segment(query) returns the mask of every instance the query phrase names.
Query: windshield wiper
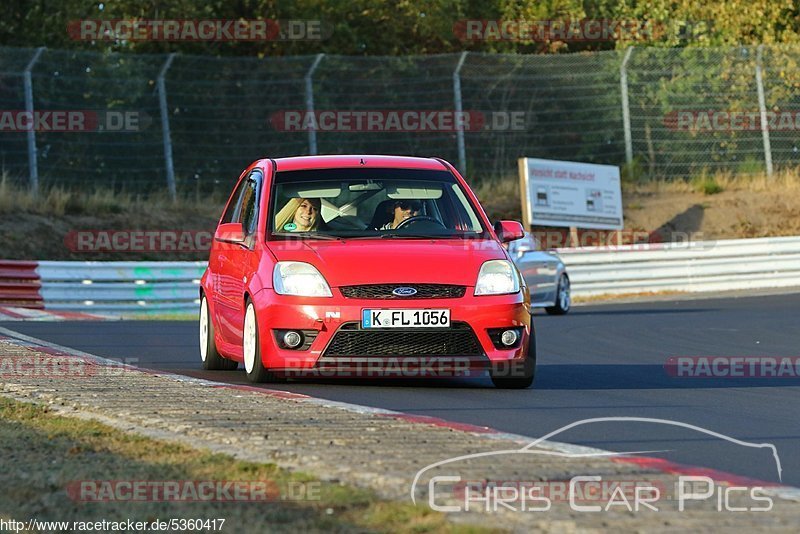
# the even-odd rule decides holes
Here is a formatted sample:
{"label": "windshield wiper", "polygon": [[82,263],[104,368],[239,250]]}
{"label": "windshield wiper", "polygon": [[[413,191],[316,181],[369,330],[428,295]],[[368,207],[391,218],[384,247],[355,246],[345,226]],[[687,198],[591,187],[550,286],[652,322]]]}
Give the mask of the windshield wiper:
{"label": "windshield wiper", "polygon": [[307,232],[294,232],[290,234],[285,234],[287,237],[294,236],[305,238],[323,240],[336,240],[340,241],[344,240],[341,237],[330,234],[317,232],[305,231]]}
{"label": "windshield wiper", "polygon": [[450,236],[443,235],[417,234],[404,232],[402,233],[386,233],[379,236],[383,239],[399,238],[426,239],[430,239],[445,238]]}

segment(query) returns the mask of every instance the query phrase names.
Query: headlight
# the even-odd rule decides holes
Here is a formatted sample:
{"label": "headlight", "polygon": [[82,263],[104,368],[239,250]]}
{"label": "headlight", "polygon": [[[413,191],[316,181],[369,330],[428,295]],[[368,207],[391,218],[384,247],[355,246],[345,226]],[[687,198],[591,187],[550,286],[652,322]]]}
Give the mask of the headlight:
{"label": "headlight", "polygon": [[276,264],[273,273],[273,282],[276,293],[286,295],[317,297],[332,297],[331,289],[324,278],[315,267],[307,263],[290,261],[281,261]]}
{"label": "headlight", "polygon": [[520,289],[519,279],[516,270],[511,262],[507,260],[491,260],[483,263],[480,270],[474,293],[476,296],[481,295],[487,295],[510,294],[517,293]]}

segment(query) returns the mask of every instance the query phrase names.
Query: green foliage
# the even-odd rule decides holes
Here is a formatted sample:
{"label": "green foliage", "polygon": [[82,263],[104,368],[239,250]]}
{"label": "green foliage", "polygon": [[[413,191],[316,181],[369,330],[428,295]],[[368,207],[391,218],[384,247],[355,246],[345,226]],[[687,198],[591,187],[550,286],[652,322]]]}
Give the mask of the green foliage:
{"label": "green foliage", "polygon": [[765,172],[765,163],[763,159],[756,159],[752,157],[748,157],[738,165],[737,169],[737,173],[742,174],[753,175],[760,174]]}
{"label": "green foliage", "polygon": [[[395,55],[448,53],[465,49],[486,52],[528,53],[577,52],[587,50],[621,49],[631,44],[666,47],[683,46],[715,46],[762,43],[800,43],[800,7],[795,0],[729,0],[725,2],[686,0],[597,0],[590,2],[578,0],[397,0],[390,2],[383,0],[243,0],[236,2],[221,0],[178,0],[167,2],[148,0],[116,0],[112,2],[77,0],[46,1],[4,0],[4,16],[0,22],[0,44],[16,46],[108,50],[151,53],[178,52],[193,54],[264,56],[324,53],[354,55]],[[65,31],[69,22],[84,19],[164,19],[266,19],[323,20],[333,31],[325,41],[217,42],[84,42],[72,40]],[[635,41],[576,42],[460,41],[452,31],[456,21],[468,19],[493,20],[577,20],[586,19],[651,21],[655,31]]]}
{"label": "green foliage", "polygon": [[[169,52],[180,52],[167,77],[170,119],[178,189],[182,194],[227,191],[240,169],[258,156],[299,154],[309,150],[306,132],[278,132],[268,123],[273,111],[305,109],[303,77],[318,52],[329,54],[313,77],[316,109],[398,108],[449,109],[452,105],[452,73],[462,50],[496,53],[471,55],[461,72],[463,109],[525,113],[525,129],[471,131],[466,137],[469,178],[479,180],[501,177],[515,168],[517,158],[525,156],[613,164],[624,162],[619,71],[625,47],[636,45],[627,68],[635,163],[623,168],[623,180],[632,184],[647,178],[694,176],[705,166],[750,172],[760,166],[761,138],[752,132],[699,132],[666,128],[663,119],[676,110],[757,110],[754,87],[756,48],[753,43],[800,43],[800,7],[795,0],[732,0],[724,3],[683,0],[545,0],[239,0],[180,0],[52,1],[6,0],[0,26],[0,45],[49,47],[34,69],[35,106],[56,108],[146,110],[152,123],[140,132],[120,134],[103,133],[102,144],[46,131],[38,135],[41,180],[82,187],[103,179],[112,188],[164,187],[164,169],[155,79]],[[70,39],[66,25],[81,19],[137,19],[251,19],[320,20],[331,29],[330,37],[321,41],[221,42],[83,42]],[[658,30],[643,41],[569,42],[459,41],[453,26],[460,20],[577,20],[582,19],[651,21]],[[439,156],[457,161],[455,138],[403,132],[368,137],[362,134],[327,132],[317,138],[320,153],[358,152],[377,145],[383,151]],[[800,61],[796,47],[766,46],[763,59],[767,105],[769,110],[794,109],[800,91]],[[798,163],[796,130],[770,132],[776,167]],[[3,136],[4,161],[15,178],[28,174],[24,136]],[[0,59],[4,72],[20,72],[33,52],[10,49]],[[22,107],[19,77],[9,77],[5,108]],[[756,154],[754,161],[742,160],[742,154]]]}
{"label": "green foliage", "polygon": [[646,173],[640,157],[635,157],[631,163],[626,163],[621,166],[620,176],[623,184],[637,184],[646,180]]}
{"label": "green foliage", "polygon": [[694,190],[707,196],[708,196],[720,193],[724,190],[714,177],[703,174],[692,179],[691,184]]}

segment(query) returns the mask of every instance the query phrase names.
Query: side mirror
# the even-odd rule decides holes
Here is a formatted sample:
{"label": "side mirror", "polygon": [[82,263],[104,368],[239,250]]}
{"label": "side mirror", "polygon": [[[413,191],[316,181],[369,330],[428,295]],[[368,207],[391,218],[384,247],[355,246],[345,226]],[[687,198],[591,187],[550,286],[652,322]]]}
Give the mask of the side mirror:
{"label": "side mirror", "polygon": [[219,225],[214,235],[214,239],[221,242],[237,244],[243,244],[245,238],[242,223],[224,223]]}
{"label": "side mirror", "polygon": [[502,220],[495,223],[494,229],[501,243],[506,243],[520,239],[524,237],[524,229],[521,223],[516,221]]}

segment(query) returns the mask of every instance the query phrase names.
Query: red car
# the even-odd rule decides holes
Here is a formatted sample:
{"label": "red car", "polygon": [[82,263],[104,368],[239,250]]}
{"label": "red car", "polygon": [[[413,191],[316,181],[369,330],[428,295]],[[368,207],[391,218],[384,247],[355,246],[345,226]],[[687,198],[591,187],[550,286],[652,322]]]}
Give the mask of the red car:
{"label": "red car", "polygon": [[442,376],[485,368],[497,387],[522,388],[532,385],[535,369],[535,339],[527,286],[502,244],[523,237],[523,227],[516,221],[499,221],[493,228],[473,192],[452,165],[440,159],[367,155],[363,156],[316,156],[258,160],[242,173],[221,218],[214,237],[208,267],[201,280],[200,349],[204,370],[234,369],[243,361],[249,381],[260,382],[295,376],[382,376],[381,371],[401,371],[404,376]]}

